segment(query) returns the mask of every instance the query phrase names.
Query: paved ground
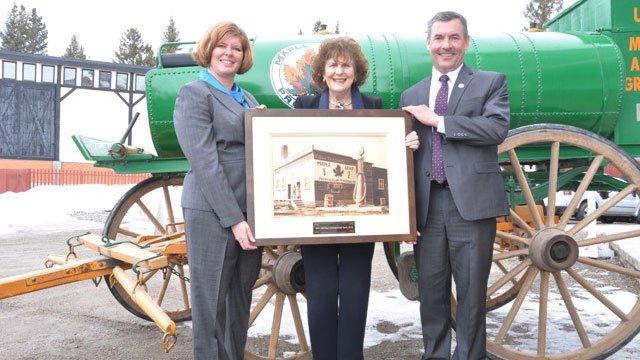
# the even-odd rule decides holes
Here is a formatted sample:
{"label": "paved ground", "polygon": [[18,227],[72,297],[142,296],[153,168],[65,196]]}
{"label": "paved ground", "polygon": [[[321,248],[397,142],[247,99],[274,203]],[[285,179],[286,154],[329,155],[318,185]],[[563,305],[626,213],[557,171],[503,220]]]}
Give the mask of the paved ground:
{"label": "paved ground", "polygon": [[[165,354],[160,345],[161,334],[155,325],[135,317],[119,305],[102,283],[97,289],[90,280],[20,296],[0,301],[0,322],[4,330],[0,338],[0,359],[151,359],[182,359],[191,358],[192,335],[189,323],[178,327],[179,338],[177,345],[169,354]],[[82,232],[65,233],[35,234],[23,233],[18,235],[0,236],[0,278],[40,269],[47,254],[65,254],[64,239]],[[366,349],[366,359],[418,359],[422,341],[416,338],[392,342],[383,342]],[[382,254],[376,254],[373,290],[385,291],[396,286]],[[255,337],[249,340],[255,346],[265,349],[269,340],[263,337]],[[395,327],[392,322],[377,325],[381,331],[393,331]],[[85,251],[86,256],[92,255]]]}
{"label": "paved ground", "polygon": [[[87,281],[0,301],[0,322],[3,330],[0,336],[0,359],[149,359],[183,359],[191,357],[191,330],[188,324],[178,327],[179,342],[169,354],[165,354],[160,347],[160,333],[154,325],[132,315],[117,303],[103,284],[97,288]],[[373,280],[366,354],[366,359],[419,359],[422,347],[418,322],[417,304],[409,302],[399,297],[396,283],[391,274],[381,251],[375,251]],[[79,232],[69,233],[30,234],[26,233],[0,237],[0,278],[42,268],[42,260],[49,253],[65,253],[64,239]],[[579,340],[553,284],[550,295],[549,347],[556,351],[579,346]],[[603,272],[580,267],[579,271],[622,308],[626,309],[635,303],[638,292],[637,283]],[[612,321],[611,314],[594,305],[593,299],[580,287],[570,284],[570,289],[592,342],[606,334]],[[507,339],[508,346],[518,347],[536,345],[531,335],[537,331],[537,282],[526,300]],[[488,318],[488,330],[494,336],[511,305],[507,305],[491,313]],[[612,357],[616,359],[633,359],[640,350],[640,338],[636,338]],[[253,336],[250,341],[256,349],[265,349],[268,339],[263,336]]]}

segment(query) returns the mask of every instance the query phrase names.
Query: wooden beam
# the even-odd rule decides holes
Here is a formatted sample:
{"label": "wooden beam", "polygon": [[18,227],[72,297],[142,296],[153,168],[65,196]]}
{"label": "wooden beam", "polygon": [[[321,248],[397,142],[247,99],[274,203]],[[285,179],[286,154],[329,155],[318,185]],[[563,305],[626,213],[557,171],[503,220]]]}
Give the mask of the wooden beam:
{"label": "wooden beam", "polygon": [[111,274],[113,268],[118,265],[118,261],[102,256],[96,256],[89,259],[73,261],[67,264],[63,265],[0,279],[0,299],[3,299],[36,291],[80,281],[86,280]]}
{"label": "wooden beam", "polygon": [[131,299],[148,317],[152,319],[161,330],[165,334],[175,335],[176,326],[166,313],[151,297],[141,286],[136,286],[136,281],[128,277],[122,268],[117,267],[113,269],[113,276],[127,293]]}
{"label": "wooden beam", "polygon": [[[100,253],[102,255],[116,259],[125,262],[129,264],[133,264],[141,260],[148,259],[159,254],[148,250],[142,249],[135,245],[130,243],[123,243],[109,247],[106,247],[102,240],[101,236],[93,234],[89,234],[78,237],[78,242],[82,244],[90,249]],[[152,270],[168,266],[168,261],[166,256],[163,256],[141,262],[137,265]]]}

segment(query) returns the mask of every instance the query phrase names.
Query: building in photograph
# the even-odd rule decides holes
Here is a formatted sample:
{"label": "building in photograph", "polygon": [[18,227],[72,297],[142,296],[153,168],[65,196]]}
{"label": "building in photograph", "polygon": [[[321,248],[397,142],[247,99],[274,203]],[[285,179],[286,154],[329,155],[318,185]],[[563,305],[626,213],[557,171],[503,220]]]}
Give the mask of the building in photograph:
{"label": "building in photograph", "polygon": [[352,157],[313,148],[301,154],[289,157],[287,145],[282,145],[281,150],[281,162],[274,168],[274,213],[279,214],[291,214],[297,211],[306,213],[310,211],[343,212],[347,207],[355,211],[369,213],[388,213],[387,169],[374,166],[372,162],[367,162],[365,151],[363,164],[364,186],[362,190],[365,196],[359,209],[355,209],[354,190],[356,186],[358,160]]}

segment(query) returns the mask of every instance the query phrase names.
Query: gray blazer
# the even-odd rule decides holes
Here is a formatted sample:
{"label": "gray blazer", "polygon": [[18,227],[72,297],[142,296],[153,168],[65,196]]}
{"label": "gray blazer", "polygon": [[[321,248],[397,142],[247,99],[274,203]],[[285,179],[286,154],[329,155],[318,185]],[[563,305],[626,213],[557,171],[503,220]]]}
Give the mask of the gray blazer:
{"label": "gray blazer", "polygon": [[[245,219],[243,212],[246,212],[245,148],[244,143],[244,108],[229,96],[212,87],[202,80],[197,80],[183,86],[179,91],[174,111],[174,124],[179,143],[191,167],[184,180],[181,204],[183,208],[187,208],[214,212],[223,227],[228,227]],[[255,107],[258,103],[251,94],[245,91],[245,95],[251,107]]]}
{"label": "gray blazer", "polygon": [[[475,70],[463,65],[455,83],[452,88],[447,111],[444,117],[445,131],[443,139],[443,153],[445,164],[445,171],[450,190],[457,208],[463,218],[470,221],[500,216],[508,213],[508,204],[504,185],[497,159],[497,146],[505,140],[509,129],[510,113],[508,101],[506,78],[502,73]],[[427,216],[431,181],[431,144],[432,128],[414,120],[414,129],[420,138],[421,146],[414,153],[417,222],[419,229],[425,226]],[[400,102],[401,106],[424,104],[428,106],[431,76],[430,76],[403,92]]]}

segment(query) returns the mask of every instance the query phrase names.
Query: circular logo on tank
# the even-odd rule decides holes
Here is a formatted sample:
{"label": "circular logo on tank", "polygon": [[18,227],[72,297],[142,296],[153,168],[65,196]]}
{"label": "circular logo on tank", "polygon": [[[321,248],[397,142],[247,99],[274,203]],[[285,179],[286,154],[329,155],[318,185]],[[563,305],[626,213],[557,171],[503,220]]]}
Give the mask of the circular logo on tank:
{"label": "circular logo on tank", "polygon": [[313,59],[317,53],[320,43],[304,43],[287,46],[276,53],[270,65],[270,78],[273,89],[279,98],[289,107],[293,109],[293,104],[298,96],[317,93],[318,90],[313,83],[312,78],[312,65]]}

